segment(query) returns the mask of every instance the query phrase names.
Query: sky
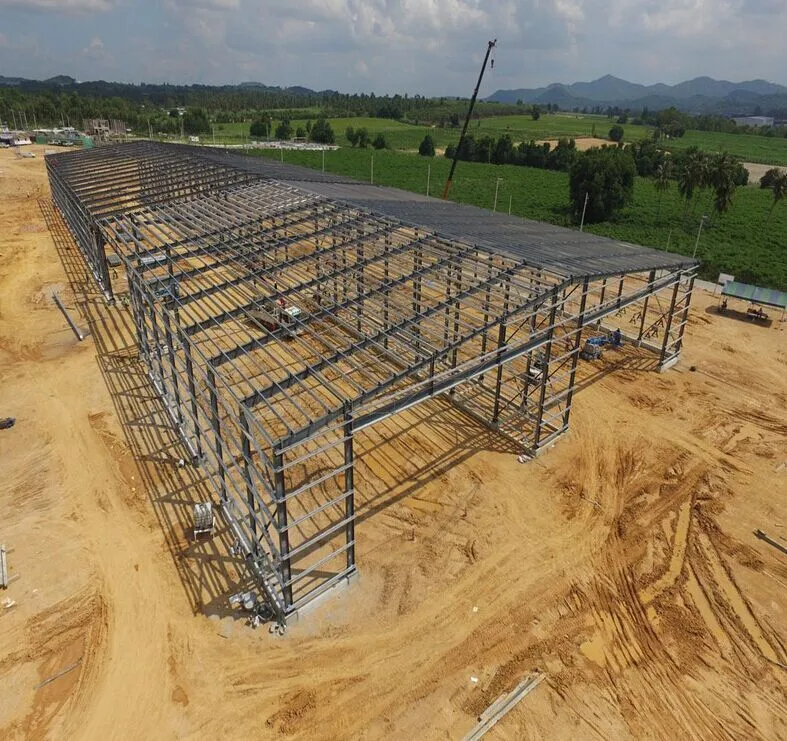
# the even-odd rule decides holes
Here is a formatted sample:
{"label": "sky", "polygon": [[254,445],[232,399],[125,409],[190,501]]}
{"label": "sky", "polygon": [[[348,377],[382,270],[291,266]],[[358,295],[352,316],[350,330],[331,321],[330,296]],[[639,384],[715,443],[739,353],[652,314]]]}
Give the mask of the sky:
{"label": "sky", "polygon": [[787,84],[787,0],[401,0],[0,0],[0,75],[42,79],[62,73],[83,80],[223,84],[256,81],[272,85],[301,85],[319,90],[328,88],[346,92],[404,93],[430,95],[470,95],[489,39],[498,38],[494,69],[487,71],[481,95],[503,88],[530,88],[556,82],[588,81],[609,73],[637,83],[673,83],[703,75],[736,81],[758,78]]}

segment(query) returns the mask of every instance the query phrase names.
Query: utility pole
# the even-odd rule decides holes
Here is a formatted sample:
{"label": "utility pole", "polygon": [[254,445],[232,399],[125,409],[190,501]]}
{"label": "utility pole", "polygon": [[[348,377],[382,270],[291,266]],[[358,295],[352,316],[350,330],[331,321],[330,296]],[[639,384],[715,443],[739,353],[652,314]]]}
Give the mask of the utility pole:
{"label": "utility pole", "polygon": [[692,256],[692,259],[695,259],[700,239],[702,228],[704,224],[708,218],[706,215],[703,215],[700,220],[700,222],[696,240]]}
{"label": "utility pole", "polygon": [[498,201],[498,194],[500,182],[503,180],[500,176],[496,180],[495,194],[494,199],[493,212],[496,212],[497,203]]}
{"label": "utility pole", "polygon": [[374,184],[374,156],[372,153],[371,158],[371,163],[370,182],[372,184]]}
{"label": "utility pole", "polygon": [[325,172],[325,148],[323,148],[322,151],[322,172]]}
{"label": "utility pole", "polygon": [[587,204],[588,203],[589,193],[586,192],[585,196],[584,201],[581,219],[580,230],[578,231],[583,232],[584,223]]}
{"label": "utility pole", "polygon": [[509,199],[508,215],[510,216],[511,215],[512,207],[512,194],[510,194]]}
{"label": "utility pole", "polygon": [[430,188],[431,168],[431,164],[428,164],[427,177],[426,192],[426,196],[428,197],[429,196]]}
{"label": "utility pole", "polygon": [[447,199],[450,191],[459,153],[467,131],[482,79],[492,50],[496,45],[496,39],[489,42],[478,79],[473,93],[460,137],[442,195],[443,200]]}

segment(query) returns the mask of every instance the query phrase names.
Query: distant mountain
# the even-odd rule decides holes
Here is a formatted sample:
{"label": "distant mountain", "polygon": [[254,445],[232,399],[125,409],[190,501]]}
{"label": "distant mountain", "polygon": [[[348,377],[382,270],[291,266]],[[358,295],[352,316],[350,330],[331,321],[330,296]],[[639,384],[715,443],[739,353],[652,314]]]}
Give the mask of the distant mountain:
{"label": "distant mountain", "polygon": [[77,80],[72,77],[64,75],[61,75],[50,78],[43,81],[45,84],[66,86],[71,85],[77,84]]}
{"label": "distant mountain", "polygon": [[270,87],[260,82],[252,81],[247,82],[242,82],[238,84],[237,88],[247,88],[267,90],[271,89]]}
{"label": "distant mountain", "polygon": [[576,107],[614,106],[636,110],[646,106],[652,109],[659,109],[674,106],[692,112],[721,112],[725,113],[748,112],[750,108],[768,101],[768,106],[787,107],[787,87],[759,79],[735,83],[703,76],[671,86],[661,83],[648,86],[629,82],[611,75],[605,76],[590,82],[576,82],[568,85],[555,83],[545,87],[528,89],[499,90],[485,99],[491,102],[515,103],[519,100],[531,104],[556,104],[563,108],[570,109]]}
{"label": "distant mountain", "polygon": [[166,90],[173,92],[196,90],[214,90],[218,91],[239,90],[250,90],[258,92],[285,93],[298,96],[314,96],[336,94],[330,90],[318,92],[308,88],[299,86],[286,87],[266,85],[260,82],[254,81],[243,82],[236,85],[222,85],[218,86],[197,84],[190,85],[143,83],[139,85],[128,83],[111,82],[100,80],[81,82],[70,76],[60,75],[43,80],[38,80],[16,77],[5,77],[0,74],[0,86],[13,87],[34,91],[71,86],[81,90],[102,92],[109,91],[112,95],[115,91],[132,90]]}
{"label": "distant mountain", "polygon": [[611,75],[607,75],[591,82],[578,82],[565,87],[572,96],[602,101],[609,100],[632,99],[642,97],[647,94],[647,88],[643,85],[629,82]]}
{"label": "distant mountain", "polygon": [[7,77],[0,75],[0,86],[18,86],[25,82],[24,78]]}

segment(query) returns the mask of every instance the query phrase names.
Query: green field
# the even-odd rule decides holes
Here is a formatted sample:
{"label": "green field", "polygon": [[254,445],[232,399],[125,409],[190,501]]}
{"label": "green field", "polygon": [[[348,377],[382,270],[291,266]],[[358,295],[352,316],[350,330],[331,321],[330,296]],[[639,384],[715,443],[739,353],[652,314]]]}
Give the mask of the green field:
{"label": "green field", "polygon": [[[526,140],[556,139],[562,137],[590,137],[594,131],[598,138],[606,138],[614,122],[605,116],[559,113],[555,114],[542,114],[537,122],[528,115],[502,116],[473,120],[468,131],[476,138],[486,135],[496,137],[508,132],[515,142]],[[694,146],[709,152],[726,151],[748,162],[787,166],[787,139],[754,135],[695,131],[690,130],[681,138],[664,143],[669,149],[681,149]],[[438,148],[443,148],[448,144],[458,142],[460,129],[414,125],[386,119],[356,117],[330,119],[339,145],[346,144],[345,131],[348,126],[367,129],[372,137],[382,132],[390,149],[415,151],[426,134],[431,134]],[[239,143],[248,139],[249,123],[244,123],[216,124],[216,142]],[[652,127],[625,124],[625,142],[631,142],[652,136]],[[292,120],[293,128],[305,127],[306,119]],[[207,142],[211,140],[209,135],[202,138]]]}
{"label": "green field", "polygon": [[754,135],[707,132],[689,130],[679,139],[672,140],[664,145],[670,149],[685,148],[696,146],[704,151],[713,152],[720,152],[725,151],[747,162],[760,163],[785,166],[787,162],[787,138],[769,137]]}
{"label": "green field", "polygon": [[[787,234],[787,201],[779,204],[766,224],[771,202],[770,191],[753,188],[738,188],[731,211],[720,218],[715,216],[702,232],[698,253],[703,262],[703,276],[715,279],[719,272],[731,272],[742,280],[787,290],[787,244],[783,235]],[[458,166],[451,195],[452,200],[493,208],[497,178],[501,178],[498,194],[498,210],[506,213],[511,203],[511,214],[571,227],[567,211],[568,174],[531,168],[461,162]],[[700,214],[711,213],[709,194],[702,194],[684,222],[684,207],[674,184],[664,197],[659,215],[657,194],[650,179],[637,178],[634,201],[612,221],[586,227],[588,231],[660,249],[670,244],[670,251],[691,254],[695,242]],[[343,149],[325,153],[326,170],[370,181],[371,161],[374,155],[374,183],[426,193],[428,170],[431,166],[430,195],[440,195],[450,164],[444,157],[426,158],[399,152]],[[320,168],[323,156],[318,152],[286,151],[283,156],[286,162]],[[279,158],[280,153],[256,149],[255,153]]]}
{"label": "green field", "polygon": [[[599,138],[606,138],[609,130],[614,123],[604,116],[585,116],[569,114],[543,114],[537,122],[528,115],[501,116],[472,120],[468,130],[474,137],[487,136],[497,137],[505,133],[509,133],[515,142],[534,139],[556,139],[562,137],[590,137],[594,131]],[[329,118],[339,145],[346,144],[345,133],[347,127],[366,128],[372,137],[381,132],[385,137],[389,148],[403,150],[416,150],[426,134],[431,134],[437,147],[443,148],[448,144],[458,142],[460,129],[418,125],[385,119],[363,117]],[[224,124],[221,131],[217,128],[217,141],[221,136],[236,142],[248,135],[249,124]],[[627,140],[632,141],[651,134],[649,127],[629,125],[625,127]],[[305,126],[307,121],[296,119],[291,122],[294,129]]]}

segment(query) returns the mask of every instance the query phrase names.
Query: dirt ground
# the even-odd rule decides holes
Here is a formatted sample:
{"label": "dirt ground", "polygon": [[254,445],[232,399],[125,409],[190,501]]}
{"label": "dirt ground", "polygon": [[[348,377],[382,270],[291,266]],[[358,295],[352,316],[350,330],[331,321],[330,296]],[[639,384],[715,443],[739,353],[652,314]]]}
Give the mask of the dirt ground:
{"label": "dirt ground", "polygon": [[[760,325],[714,313],[715,297],[696,293],[682,363],[664,375],[605,356],[602,366],[582,365],[583,387],[575,399],[571,432],[535,463],[519,464],[511,444],[436,399],[364,435],[358,474],[358,582],[318,607],[281,637],[251,629],[225,600],[240,583],[220,533],[197,544],[188,538],[189,503],[206,497],[198,472],[172,464],[180,455],[135,356],[126,309],[106,307],[86,280],[84,266],[50,206],[41,146],[34,160],[0,152],[0,416],[16,416],[16,427],[0,432],[0,541],[8,547],[11,584],[0,596],[0,739],[324,738],[461,739],[488,705],[537,667],[547,678],[494,728],[489,739],[787,739],[787,554],[753,535],[758,527],[787,548],[787,324]],[[91,336],[79,344],[49,298],[55,290]]]}
{"label": "dirt ground", "polygon": [[769,170],[775,167],[781,169],[786,169],[778,165],[771,165],[765,164],[744,162],[743,165],[749,172],[749,186],[759,187],[760,186],[759,182],[763,175]]}
{"label": "dirt ground", "polygon": [[[615,144],[608,139],[593,137],[575,137],[576,147],[578,151],[584,151],[596,147],[611,146]],[[552,150],[559,144],[559,139],[547,139],[536,141],[537,144],[549,143]]]}
{"label": "dirt ground", "polygon": [[[595,137],[575,137],[576,147],[578,151],[585,151],[594,147],[601,147],[615,144],[609,140]],[[551,149],[555,149],[560,139],[545,139],[536,141],[537,144],[549,143]],[[444,156],[445,152],[445,148],[436,148],[436,156]],[[418,149],[406,150],[406,151],[417,152]],[[521,144],[518,140],[515,145]]]}

